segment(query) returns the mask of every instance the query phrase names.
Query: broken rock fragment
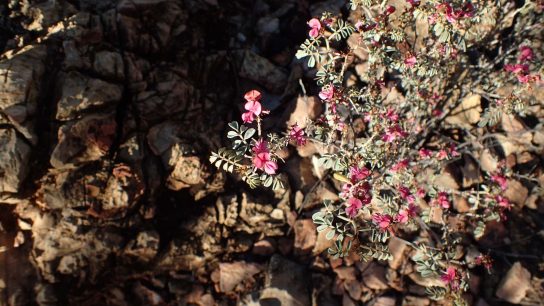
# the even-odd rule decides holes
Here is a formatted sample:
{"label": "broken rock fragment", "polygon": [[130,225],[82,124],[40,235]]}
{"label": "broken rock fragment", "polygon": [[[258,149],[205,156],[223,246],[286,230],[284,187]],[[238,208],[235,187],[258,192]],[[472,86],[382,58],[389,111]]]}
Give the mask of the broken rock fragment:
{"label": "broken rock fragment", "polygon": [[31,149],[27,143],[17,135],[14,129],[9,128],[7,129],[0,129],[0,192],[17,193],[29,170],[29,160]]}
{"label": "broken rock fragment", "polygon": [[514,304],[519,304],[526,295],[531,286],[530,279],[531,281],[531,273],[526,269],[522,266],[520,262],[516,262],[510,269],[507,273],[503,278],[497,289],[496,293],[497,297]]}

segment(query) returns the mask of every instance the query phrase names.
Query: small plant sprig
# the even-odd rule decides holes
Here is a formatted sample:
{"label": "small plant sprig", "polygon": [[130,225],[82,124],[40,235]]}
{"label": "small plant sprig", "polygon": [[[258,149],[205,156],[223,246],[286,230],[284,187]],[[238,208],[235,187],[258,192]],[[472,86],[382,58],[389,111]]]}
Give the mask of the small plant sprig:
{"label": "small plant sprig", "polygon": [[296,124],[290,127],[287,135],[282,137],[272,133],[268,134],[265,137],[262,132],[262,117],[270,112],[261,105],[262,94],[256,90],[252,90],[243,95],[246,102],[244,106],[245,110],[241,117],[244,124],[256,124],[256,128],[247,126],[236,121],[230,122],[228,125],[230,129],[227,134],[227,138],[231,141],[231,146],[221,148],[216,152],[213,151],[209,161],[217,167],[231,173],[235,172],[241,174],[243,179],[251,188],[255,188],[259,186],[270,187],[274,189],[284,188],[282,179],[277,174],[278,164],[278,160],[282,160],[278,153],[278,151],[285,147],[291,142],[293,142],[298,145],[304,145],[306,141],[305,131]]}

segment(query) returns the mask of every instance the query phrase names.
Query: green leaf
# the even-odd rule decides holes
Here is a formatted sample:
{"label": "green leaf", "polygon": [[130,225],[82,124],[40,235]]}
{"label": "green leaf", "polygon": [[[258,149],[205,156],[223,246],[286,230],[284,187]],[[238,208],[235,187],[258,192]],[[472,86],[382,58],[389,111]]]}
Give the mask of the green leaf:
{"label": "green leaf", "polygon": [[328,227],[329,226],[325,224],[321,224],[321,225],[317,227],[317,232],[321,232],[327,229]]}
{"label": "green leaf", "polygon": [[335,232],[334,230],[329,230],[331,231],[327,232],[326,237],[327,240],[332,240],[334,238]]}
{"label": "green leaf", "polygon": [[237,121],[233,121],[229,123],[228,122],[228,126],[232,129],[236,131],[238,131],[239,127],[239,123]]}
{"label": "green leaf", "polygon": [[235,131],[229,131],[227,134],[227,138],[229,138],[229,139],[237,137],[239,134]]}
{"label": "green leaf", "polygon": [[245,132],[244,137],[244,139],[247,140],[249,139],[255,134],[256,130],[254,128],[250,128]]}
{"label": "green leaf", "polygon": [[310,67],[311,68],[315,66],[316,61],[314,57],[313,56],[309,56],[311,57],[308,60],[308,65],[307,63],[308,67]]}

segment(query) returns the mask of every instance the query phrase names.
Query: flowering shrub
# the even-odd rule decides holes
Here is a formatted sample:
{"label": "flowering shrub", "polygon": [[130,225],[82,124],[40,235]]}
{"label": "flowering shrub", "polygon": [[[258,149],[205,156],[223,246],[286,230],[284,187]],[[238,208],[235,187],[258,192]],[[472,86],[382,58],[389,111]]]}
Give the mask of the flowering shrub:
{"label": "flowering shrub", "polygon": [[[307,66],[316,68],[316,79],[320,89],[318,95],[326,109],[322,116],[302,129],[297,125],[291,126],[284,136],[261,133],[261,119],[268,113],[260,104],[261,94],[253,89],[245,95],[245,111],[241,118],[244,123],[256,125],[257,130],[231,121],[227,137],[233,141],[231,147],[221,149],[210,158],[211,162],[230,172],[237,171],[252,188],[261,185],[281,188],[282,184],[277,175],[279,156],[277,151],[290,144],[300,146],[309,141],[324,144],[330,149],[319,157],[321,167],[330,170],[338,184],[340,202],[324,202],[324,208],[312,216],[318,230],[335,243],[327,252],[333,257],[344,257],[352,251],[357,251],[362,260],[391,258],[387,241],[394,235],[417,251],[412,258],[423,277],[435,277],[443,286],[429,287],[427,292],[435,299],[447,298],[458,304],[463,304],[462,293],[468,288],[469,268],[479,264],[491,270],[492,260],[484,254],[467,263],[458,249],[464,236],[449,225],[452,218],[465,221],[476,240],[483,236],[487,222],[504,220],[512,205],[503,194],[513,173],[503,164],[494,172],[481,171],[484,180],[466,187],[461,192],[436,183],[446,166],[472,154],[476,144],[469,129],[452,138],[438,132],[444,125],[444,120],[461,101],[472,94],[479,94],[488,104],[478,124],[482,131],[493,128],[504,113],[525,113],[534,86],[541,86],[542,61],[531,45],[531,32],[519,30],[519,45],[490,40],[498,33],[510,9],[510,3],[486,1],[426,1],[408,0],[405,6],[397,7],[372,0],[352,0],[350,6],[353,11],[349,21],[327,13],[308,21],[309,36],[295,56],[307,60]],[[528,1],[514,14],[524,14],[526,22],[518,26],[527,28],[537,27],[542,14],[542,4]],[[367,58],[367,65],[362,74],[362,80],[348,82],[347,75],[357,61],[354,54],[362,52]],[[465,197],[470,205],[468,211],[456,211],[453,206],[455,197]],[[500,51],[493,57],[478,54],[491,49]],[[414,241],[401,239],[419,231],[421,235]],[[403,97],[389,98],[393,89],[402,93]],[[428,30],[429,36],[417,37]]]}

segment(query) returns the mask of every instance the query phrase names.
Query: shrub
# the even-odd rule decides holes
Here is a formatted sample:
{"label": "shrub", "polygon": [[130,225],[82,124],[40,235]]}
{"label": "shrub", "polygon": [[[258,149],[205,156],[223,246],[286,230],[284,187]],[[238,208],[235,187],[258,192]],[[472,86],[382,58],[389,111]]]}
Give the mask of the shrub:
{"label": "shrub", "polygon": [[[469,232],[478,240],[484,233],[487,221],[503,221],[512,205],[503,194],[507,186],[507,178],[517,175],[502,164],[493,172],[478,171],[484,179],[464,188],[460,191],[435,184],[447,165],[472,157],[483,148],[503,113],[524,115],[530,111],[532,89],[541,83],[541,56],[531,47],[538,32],[543,3],[529,1],[513,11],[513,3],[504,1],[425,1],[409,0],[398,7],[371,0],[351,0],[351,17],[346,19],[327,13],[308,21],[309,37],[301,46],[295,57],[307,60],[307,65],[316,69],[316,81],[320,89],[319,96],[326,109],[322,116],[302,129],[296,124],[282,135],[262,132],[261,123],[267,112],[260,103],[262,93],[252,90],[245,95],[245,111],[241,118],[247,126],[232,121],[227,136],[233,144],[213,154],[209,161],[225,170],[239,173],[252,188],[262,185],[282,188],[282,180],[277,174],[280,149],[290,144],[303,145],[308,141],[326,145],[330,150],[319,158],[321,166],[329,170],[341,188],[338,202],[324,202],[324,208],[312,215],[318,230],[336,243],[327,252],[333,257],[344,257],[351,251],[357,251],[362,260],[392,258],[387,245],[390,237],[414,237],[413,233],[420,233],[414,241],[401,240],[417,251],[412,258],[422,276],[439,278],[444,286],[427,288],[429,295],[435,299],[447,298],[458,304],[464,304],[461,294],[468,288],[469,268],[479,264],[491,269],[491,258],[482,254],[473,262],[466,262],[458,249]],[[449,129],[444,120],[464,101],[469,101],[475,94],[484,101],[485,112],[461,129]],[[502,34],[514,14],[524,16],[511,30],[517,34],[504,40]],[[467,211],[458,211],[452,208],[454,197],[467,199],[470,207]],[[347,76],[359,62],[365,62],[360,80],[348,80]],[[449,225],[452,218],[463,222],[470,228],[463,233]]]}

